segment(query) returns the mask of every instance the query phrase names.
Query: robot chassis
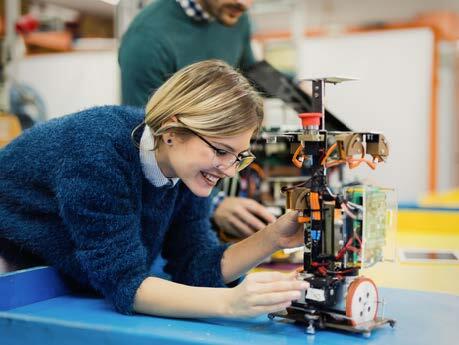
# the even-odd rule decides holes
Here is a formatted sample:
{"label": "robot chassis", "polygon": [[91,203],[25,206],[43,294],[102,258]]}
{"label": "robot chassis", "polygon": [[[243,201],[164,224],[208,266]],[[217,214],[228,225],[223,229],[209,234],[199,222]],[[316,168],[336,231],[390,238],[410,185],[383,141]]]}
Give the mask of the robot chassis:
{"label": "robot chassis", "polygon": [[[299,168],[307,168],[311,173],[309,179],[291,187],[286,187],[282,190],[286,195],[286,209],[299,211],[298,222],[303,224],[305,230],[303,268],[298,274],[298,278],[309,282],[310,288],[285,311],[267,315],[271,319],[278,317],[305,323],[307,334],[314,334],[316,329],[330,328],[362,334],[369,338],[373,329],[388,324],[393,328],[396,321],[378,315],[378,306],[383,303],[379,300],[378,289],[371,279],[359,275],[359,270],[362,266],[366,250],[367,267],[382,260],[381,237],[384,237],[385,212],[384,191],[377,187],[363,186],[353,186],[348,188],[341,194],[333,194],[327,184],[327,169],[334,166],[345,165],[352,169],[364,163],[373,169],[389,155],[388,143],[383,134],[370,132],[334,132],[324,130],[325,110],[323,104],[325,83],[335,84],[350,79],[338,78],[313,79],[312,112],[300,114],[303,130],[298,132],[288,132],[272,137],[271,142],[282,140],[289,142],[293,154],[292,163]],[[334,215],[335,209],[343,211],[343,221],[336,230]],[[372,231],[373,245],[370,238],[365,238],[364,233],[365,224]],[[365,159],[365,155],[370,155],[372,160]],[[375,234],[381,238],[374,241]]]}

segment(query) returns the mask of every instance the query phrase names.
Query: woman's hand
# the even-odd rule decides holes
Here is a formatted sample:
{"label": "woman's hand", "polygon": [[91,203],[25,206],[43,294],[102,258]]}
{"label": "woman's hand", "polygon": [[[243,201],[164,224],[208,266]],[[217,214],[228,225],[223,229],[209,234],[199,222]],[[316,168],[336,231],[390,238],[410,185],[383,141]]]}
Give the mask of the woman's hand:
{"label": "woman's hand", "polygon": [[309,286],[308,282],[296,280],[296,274],[285,274],[278,272],[260,272],[256,273],[248,274],[244,281],[236,287],[227,290],[224,301],[227,316],[232,317],[247,317],[281,311],[290,306],[292,301],[301,297],[301,291],[306,290]]}
{"label": "woman's hand", "polygon": [[269,225],[265,230],[270,238],[272,242],[277,249],[281,249],[298,247],[304,245],[304,229],[303,224],[298,223],[297,219],[298,217],[298,211],[292,211],[285,214],[278,219],[275,223]]}

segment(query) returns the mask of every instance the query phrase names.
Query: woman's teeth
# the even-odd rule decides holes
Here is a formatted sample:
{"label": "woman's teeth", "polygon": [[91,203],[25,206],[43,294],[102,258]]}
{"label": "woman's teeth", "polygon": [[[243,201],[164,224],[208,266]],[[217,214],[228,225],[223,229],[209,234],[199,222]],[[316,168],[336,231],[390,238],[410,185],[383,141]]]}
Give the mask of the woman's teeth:
{"label": "woman's teeth", "polygon": [[205,177],[203,178],[205,178],[210,182],[214,184],[219,180],[219,177],[203,172],[200,173]]}

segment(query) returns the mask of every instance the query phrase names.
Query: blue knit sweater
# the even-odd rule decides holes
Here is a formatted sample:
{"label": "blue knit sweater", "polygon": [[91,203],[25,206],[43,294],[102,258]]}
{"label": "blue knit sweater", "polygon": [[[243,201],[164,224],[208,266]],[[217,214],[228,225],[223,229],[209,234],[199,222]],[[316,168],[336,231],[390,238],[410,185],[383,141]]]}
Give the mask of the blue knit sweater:
{"label": "blue knit sweater", "polygon": [[209,225],[209,198],[196,197],[181,181],[174,187],[155,187],[146,180],[142,172],[138,149],[130,141],[131,130],[143,120],[143,113],[136,108],[109,106],[91,109],[40,124],[26,131],[0,152],[0,238],[11,241],[26,251],[34,254],[84,286],[89,286],[105,296],[121,313],[132,313],[134,295],[140,284],[148,275],[152,261],[161,253],[167,261],[165,271],[171,275],[173,281],[189,285],[223,287],[220,262],[226,247],[220,245]]}

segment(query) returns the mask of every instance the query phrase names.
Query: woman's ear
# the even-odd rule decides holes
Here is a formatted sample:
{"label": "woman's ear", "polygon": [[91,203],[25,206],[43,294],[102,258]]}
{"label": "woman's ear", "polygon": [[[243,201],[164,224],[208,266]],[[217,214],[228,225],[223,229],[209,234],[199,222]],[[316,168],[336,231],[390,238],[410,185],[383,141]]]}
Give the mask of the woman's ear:
{"label": "woman's ear", "polygon": [[164,126],[171,123],[178,123],[178,119],[177,119],[176,115],[175,115],[162,122],[162,126]]}
{"label": "woman's ear", "polygon": [[175,133],[172,131],[168,131],[162,135],[162,140],[165,144],[170,146],[172,145],[175,138]]}

